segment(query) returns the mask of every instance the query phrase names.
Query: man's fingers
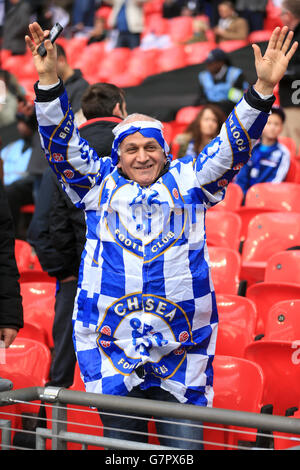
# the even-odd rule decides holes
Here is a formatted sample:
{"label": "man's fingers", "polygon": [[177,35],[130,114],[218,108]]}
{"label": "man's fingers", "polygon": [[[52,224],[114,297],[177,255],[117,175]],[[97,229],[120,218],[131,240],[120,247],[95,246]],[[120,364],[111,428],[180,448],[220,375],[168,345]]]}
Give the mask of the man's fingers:
{"label": "man's fingers", "polygon": [[281,30],[277,40],[275,48],[279,50],[282,48],[282,45],[286,36],[288,29],[287,25],[286,27],[285,25]]}
{"label": "man's fingers", "polygon": [[290,61],[292,57],[296,51],[298,47],[298,43],[297,41],[293,43],[289,51],[286,55],[287,59]]}
{"label": "man's fingers", "polygon": [[256,44],[252,44],[253,52],[254,50],[255,61],[260,61],[262,58],[260,47]]}
{"label": "man's fingers", "polygon": [[272,49],[276,47],[277,42],[280,31],[280,27],[276,27],[273,31],[269,40],[268,47]]}
{"label": "man's fingers", "polygon": [[290,31],[286,38],[286,39],[282,47],[282,51],[285,55],[288,50],[291,43],[292,39],[294,35],[293,31]]}
{"label": "man's fingers", "polygon": [[43,42],[44,38],[44,33],[42,29],[37,22],[35,22],[31,24],[30,23],[29,28],[30,32],[34,42],[37,44],[35,45],[39,45]]}

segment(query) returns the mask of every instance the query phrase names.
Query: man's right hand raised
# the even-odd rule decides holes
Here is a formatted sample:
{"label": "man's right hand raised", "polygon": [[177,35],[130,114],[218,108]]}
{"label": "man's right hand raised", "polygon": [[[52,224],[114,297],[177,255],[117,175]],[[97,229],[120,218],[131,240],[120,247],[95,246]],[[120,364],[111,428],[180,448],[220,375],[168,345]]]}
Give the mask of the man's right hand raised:
{"label": "man's right hand raised", "polygon": [[[39,24],[35,22],[29,25],[29,30],[31,34],[32,39],[26,34],[25,39],[27,45],[31,51],[36,69],[38,73],[39,77],[39,83],[42,85],[52,85],[58,82],[59,80],[56,67],[57,61],[56,46],[48,39],[49,31],[43,31]],[[47,53],[43,58],[38,54],[37,50],[40,45],[44,41],[44,43]]]}

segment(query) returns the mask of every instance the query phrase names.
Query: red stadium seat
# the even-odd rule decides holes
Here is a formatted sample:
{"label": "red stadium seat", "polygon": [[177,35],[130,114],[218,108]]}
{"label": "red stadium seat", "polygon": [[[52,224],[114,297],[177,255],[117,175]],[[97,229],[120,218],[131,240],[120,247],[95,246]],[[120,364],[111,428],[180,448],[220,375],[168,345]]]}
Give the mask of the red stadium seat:
{"label": "red stadium seat", "polygon": [[297,148],[296,143],[291,137],[281,136],[278,139],[280,143],[281,143],[286,146],[289,150],[291,154],[292,157],[295,157],[297,153]]}
{"label": "red stadium seat", "polygon": [[267,262],[265,273],[265,282],[286,282],[295,283],[300,285],[300,250],[289,250],[287,251],[281,251],[276,253],[269,258]]}
{"label": "red stadium seat", "polygon": [[172,43],[180,43],[190,39],[193,35],[193,24],[194,18],[191,16],[180,16],[174,17],[169,19],[169,33]]}
{"label": "red stadium seat", "polygon": [[110,51],[101,62],[100,66],[97,73],[97,80],[110,82],[112,76],[125,72],[129,58],[130,58],[131,50],[127,48],[115,48]]}
{"label": "red stadium seat", "polygon": [[32,249],[30,244],[24,240],[16,239],[15,242],[15,256],[18,268],[19,271],[23,271],[28,270],[32,267]]}
{"label": "red stadium seat", "polygon": [[256,215],[258,215],[264,212],[283,212],[288,211],[299,212],[300,210],[298,202],[300,195],[300,185],[293,182],[289,182],[275,183],[267,182],[265,183],[259,183],[252,186],[248,189],[245,200],[245,205],[239,208],[238,213],[242,221],[241,237],[243,240],[247,237],[248,226],[252,218]]}
{"label": "red stadium seat", "polygon": [[47,338],[46,331],[40,327],[40,325],[36,323],[30,322],[24,322],[24,327],[19,330],[17,338],[26,338],[33,339],[47,346]]}
{"label": "red stadium seat", "polygon": [[[264,383],[264,378],[260,367],[255,363],[242,358],[228,356],[216,355],[213,362],[214,372],[214,394],[213,407],[217,408],[259,413],[261,408],[263,395]],[[212,423],[204,423],[208,426],[218,427],[219,429],[210,430],[204,427],[204,441],[209,441],[220,445],[205,445],[205,450],[211,450],[228,449],[227,445],[233,448],[237,445],[239,440],[252,440],[251,435],[236,432],[238,428],[231,426],[216,425]],[[254,430],[249,432],[255,432]]]}
{"label": "red stadium seat", "polygon": [[224,41],[220,41],[218,45],[218,47],[228,53],[248,46],[249,44],[248,40],[228,40]]}
{"label": "red stadium seat", "polygon": [[214,210],[221,211],[237,211],[241,206],[243,199],[243,193],[241,187],[235,183],[230,183],[227,188],[226,191],[224,199],[220,202],[208,210],[211,211],[216,211]]}
{"label": "red stadium seat", "polygon": [[287,300],[276,303],[270,308],[266,321],[264,338],[270,340],[283,340],[292,341],[300,338],[300,324],[299,320],[300,312],[300,299],[293,300]]}
{"label": "red stadium seat", "polygon": [[263,405],[273,405],[273,414],[284,416],[287,409],[299,406],[300,400],[299,390],[300,376],[299,357],[300,341],[282,341],[276,340],[272,341],[264,340],[256,341],[247,346],[245,353],[246,358],[258,364],[262,369],[265,380],[263,400]]}
{"label": "red stadium seat", "polygon": [[126,69],[132,76],[140,77],[140,79],[144,79],[149,76],[158,73],[159,69],[157,63],[157,58],[159,54],[159,50],[142,50],[137,48],[132,51],[131,57],[130,55]]}
{"label": "red stadium seat", "polygon": [[247,236],[244,243],[242,253],[242,271],[241,275],[242,279],[247,280],[249,284],[264,280],[265,270],[267,261],[274,253],[300,245],[300,214],[293,212],[270,212],[257,215],[249,222]]}
{"label": "red stadium seat", "polygon": [[285,300],[292,300],[300,298],[300,286],[299,284],[272,282],[260,282],[252,285],[247,289],[246,296],[255,303],[257,311],[257,319],[256,334],[258,335],[265,334],[265,326],[267,322],[268,314],[272,306],[278,302]]}
{"label": "red stadium seat", "polygon": [[185,106],[187,107],[183,107],[177,111],[175,118],[176,123],[181,124],[183,124],[187,126],[194,120],[200,111],[202,107],[203,106]]}
{"label": "red stadium seat", "polygon": [[297,184],[288,182],[276,183],[267,183],[258,183],[249,188],[246,195],[245,202],[245,207],[264,209],[265,211],[290,212],[300,212],[299,202],[300,194],[300,186]]}
{"label": "red stadium seat", "polygon": [[272,30],[264,30],[266,29],[262,30],[252,31],[248,36],[248,40],[250,44],[255,43],[269,41],[270,38],[272,33]]}
{"label": "red stadium seat", "polygon": [[244,357],[245,347],[253,341],[255,337],[255,332],[257,317],[256,308],[254,302],[247,298],[238,295],[218,294],[216,295],[217,302],[219,321],[216,348],[216,354],[238,357]]}
{"label": "red stadium seat", "polygon": [[23,299],[24,321],[26,322],[38,324],[41,329],[45,330],[46,334],[47,342],[48,347],[53,347],[52,329],[55,311],[54,312],[56,284],[52,282],[26,282],[21,284],[21,294]]}
{"label": "red stadium seat", "polygon": [[206,214],[206,234],[207,242],[208,246],[215,246],[231,248],[238,251],[240,243],[241,221],[240,217],[236,213],[227,211],[218,211],[212,211],[208,210]]}
{"label": "red stadium seat", "polygon": [[211,271],[212,278],[215,290],[217,294],[237,294],[240,280],[240,275],[241,261],[239,253],[235,250],[228,248],[208,246],[208,250],[210,259]]}
{"label": "red stadium seat", "polygon": [[187,65],[186,52],[185,54],[184,46],[176,46],[161,50],[160,51],[157,61],[159,74],[161,73],[184,67]]}
{"label": "red stadium seat", "polygon": [[51,356],[49,348],[43,344],[31,338],[19,338],[17,337],[9,348],[5,349],[5,361],[1,361],[0,366],[0,375],[2,378],[6,378],[12,381],[15,389],[33,386],[44,386],[48,380],[51,360]]}
{"label": "red stadium seat", "polygon": [[188,44],[185,45],[185,49],[187,60],[187,65],[194,65],[203,63],[206,60],[209,53],[212,49],[216,48],[216,44],[214,42],[208,41],[210,42],[199,42]]}

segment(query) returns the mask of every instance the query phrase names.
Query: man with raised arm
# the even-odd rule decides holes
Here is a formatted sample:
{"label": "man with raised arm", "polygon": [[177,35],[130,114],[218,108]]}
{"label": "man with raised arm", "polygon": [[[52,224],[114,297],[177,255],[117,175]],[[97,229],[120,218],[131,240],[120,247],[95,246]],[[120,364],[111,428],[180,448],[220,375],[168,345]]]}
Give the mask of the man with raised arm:
{"label": "man with raised arm", "polygon": [[[56,52],[49,40],[45,41],[47,55],[42,59],[36,51],[46,35],[36,22],[30,25],[31,38],[25,37],[32,54],[40,79],[35,86],[37,116],[42,145],[50,165],[73,202],[84,209],[87,226],[87,241],[83,251],[73,317],[75,350],[87,392],[130,396],[207,406],[211,406],[213,399],[213,368],[218,320],[216,300],[210,269],[205,230],[205,213],[208,208],[222,200],[227,185],[251,156],[252,146],[261,134],[274,100],[273,89],[283,75],[297,47],[297,42],[290,47],[293,35],[287,28],[275,28],[263,58],[258,45],[253,45],[257,78],[255,85],[248,90],[229,116],[217,137],[195,158],[186,157],[173,161],[163,135],[162,124],[149,116],[131,115],[113,129],[114,139],[111,156],[102,159],[79,135],[64,87],[56,72]],[[160,438],[161,444],[188,449],[200,449],[201,428],[189,428],[156,422],[158,434],[168,434],[171,438]],[[106,431],[106,436],[135,440],[147,440],[147,436],[130,435],[130,430],[145,431],[146,421],[100,415],[105,426],[126,429],[127,433]]]}

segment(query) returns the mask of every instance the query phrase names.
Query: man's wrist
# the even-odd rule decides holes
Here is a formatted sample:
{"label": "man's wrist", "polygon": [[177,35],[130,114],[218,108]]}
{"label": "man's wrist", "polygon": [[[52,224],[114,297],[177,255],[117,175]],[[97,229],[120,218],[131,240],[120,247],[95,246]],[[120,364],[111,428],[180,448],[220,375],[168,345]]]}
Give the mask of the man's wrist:
{"label": "man's wrist", "polygon": [[58,83],[59,79],[56,73],[52,73],[54,74],[40,74],[39,77],[39,84],[43,86],[56,85],[54,84]]}
{"label": "man's wrist", "polygon": [[258,79],[254,85],[254,90],[260,94],[266,96],[274,95],[273,94],[274,88],[272,85],[268,84],[265,82]]}

